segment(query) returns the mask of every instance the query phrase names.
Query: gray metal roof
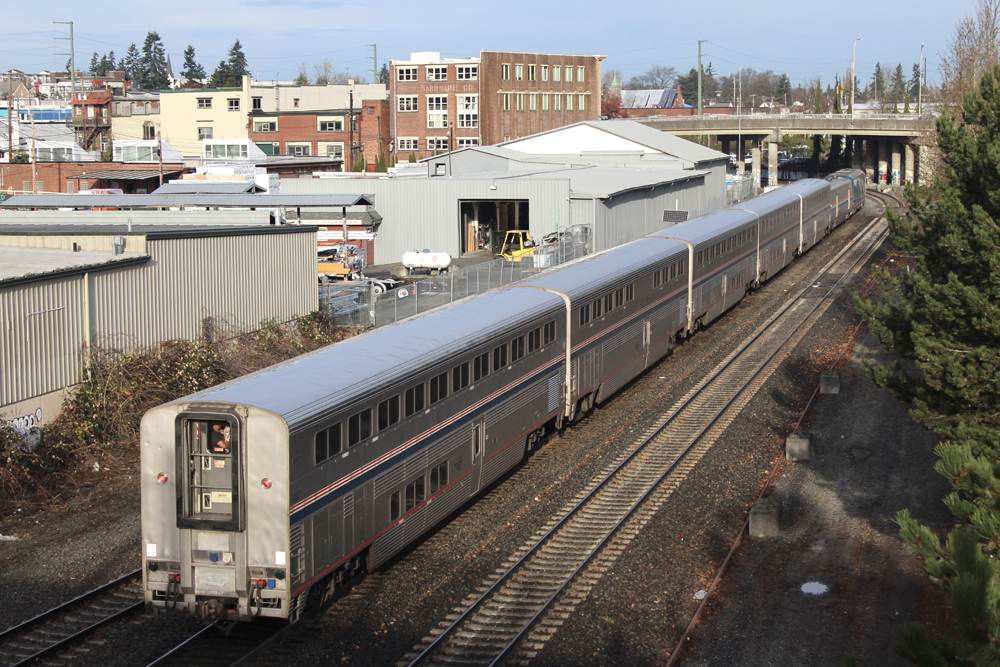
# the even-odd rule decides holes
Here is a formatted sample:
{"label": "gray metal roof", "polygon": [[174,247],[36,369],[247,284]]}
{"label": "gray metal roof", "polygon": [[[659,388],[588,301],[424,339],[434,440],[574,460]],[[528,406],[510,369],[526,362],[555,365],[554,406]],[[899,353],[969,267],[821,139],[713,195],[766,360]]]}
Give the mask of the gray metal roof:
{"label": "gray metal roof", "polygon": [[[159,177],[159,169],[135,170],[117,170],[109,169],[89,172],[72,176],[67,178],[82,179],[125,180],[145,180]],[[164,173],[178,173],[183,171],[183,166],[179,166],[169,167],[165,165],[164,169]]]}
{"label": "gray metal roof", "polygon": [[264,224],[251,226],[202,225],[142,224],[65,224],[51,223],[29,224],[6,223],[0,225],[0,236],[97,236],[120,235],[143,235],[149,238],[186,238],[236,236],[289,233],[304,233],[315,232],[317,228],[315,224],[268,225]]}
{"label": "gray metal roof", "polygon": [[175,194],[244,194],[252,192],[261,192],[261,188],[251,181],[237,182],[213,181],[197,180],[191,179],[162,185],[150,194],[156,195]]}
{"label": "gray metal roof", "polygon": [[583,121],[587,125],[659,151],[696,163],[724,159],[729,160],[727,155],[680,137],[675,136],[634,121],[622,119],[618,120],[594,121]]}
{"label": "gray metal roof", "polygon": [[541,169],[537,171],[516,171],[486,172],[456,176],[456,180],[570,180],[570,196],[577,198],[604,198],[632,190],[643,189],[702,177],[710,172],[706,170],[691,170],[656,168],[648,169],[591,165],[558,169]]}
{"label": "gray metal roof", "polygon": [[195,207],[290,208],[303,207],[373,205],[372,197],[364,195],[280,195],[258,194],[184,194],[86,195],[43,194],[39,195],[15,195],[0,203],[0,208],[131,208],[194,206]]}
{"label": "gray metal roof", "polygon": [[621,90],[621,107],[628,109],[651,108],[672,108],[676,99],[677,91],[671,87],[666,89],[653,89],[633,90],[625,89]]}
{"label": "gray metal roof", "polygon": [[15,247],[0,247],[0,287],[27,280],[35,280],[49,275],[88,269],[106,268],[111,265],[123,262],[128,263],[148,259],[148,255],[137,253],[126,253],[115,255],[110,252],[88,251],[75,252],[71,250]]}

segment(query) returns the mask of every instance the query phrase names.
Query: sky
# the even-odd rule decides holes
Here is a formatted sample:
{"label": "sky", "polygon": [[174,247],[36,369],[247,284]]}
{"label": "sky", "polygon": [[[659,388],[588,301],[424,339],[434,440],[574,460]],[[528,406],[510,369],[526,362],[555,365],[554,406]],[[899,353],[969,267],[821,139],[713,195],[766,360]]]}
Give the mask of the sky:
{"label": "sky", "polygon": [[113,50],[119,59],[133,41],[140,49],[147,32],[157,30],[170,56],[176,74],[182,68],[184,48],[193,44],[198,59],[209,75],[237,38],[242,43],[253,75],[262,80],[292,80],[298,66],[328,60],[340,71],[363,72],[372,80],[372,44],[376,44],[379,65],[391,59],[407,59],[412,51],[437,51],[444,57],[470,57],[483,50],[608,56],[601,68],[621,70],[626,78],[643,72],[653,65],[671,66],[683,74],[697,65],[698,40],[706,40],[702,45],[704,66],[711,62],[716,73],[727,74],[741,67],[787,73],[793,85],[819,76],[825,84],[849,69],[856,36],[863,39],[857,43],[856,73],[864,86],[878,61],[893,68],[899,62],[908,76],[924,42],[929,81],[938,80],[939,62],[960,19],[975,12],[974,0],[839,0],[830,3],[811,0],[704,1],[624,0],[619,2],[510,0],[504,2],[385,0],[176,0],[168,3],[102,0],[99,9],[66,0],[18,4],[17,12],[7,12],[0,33],[0,70],[15,68],[27,72],[64,68],[69,48],[67,25],[52,21],[73,21],[77,69],[87,69],[92,53]]}

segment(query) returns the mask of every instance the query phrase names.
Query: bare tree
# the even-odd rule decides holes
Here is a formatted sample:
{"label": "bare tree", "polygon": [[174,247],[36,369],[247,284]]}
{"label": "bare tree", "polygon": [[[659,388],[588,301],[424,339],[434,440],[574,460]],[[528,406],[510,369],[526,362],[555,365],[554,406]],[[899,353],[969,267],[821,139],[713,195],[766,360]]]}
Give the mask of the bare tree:
{"label": "bare tree", "polygon": [[302,62],[296,69],[297,75],[295,79],[294,78],[294,83],[300,85],[308,85],[310,82],[307,72],[307,66],[305,62]]}
{"label": "bare tree", "polygon": [[960,20],[941,60],[941,69],[945,94],[945,102],[952,112],[958,111],[964,94],[977,92],[981,78],[985,72],[1000,61],[1000,0],[979,0],[975,14]]}
{"label": "bare tree", "polygon": [[318,85],[325,85],[331,83],[331,77],[333,73],[333,64],[328,60],[325,59],[313,65],[314,75],[314,82]]}
{"label": "bare tree", "polygon": [[622,84],[622,88],[627,89],[662,89],[674,86],[677,79],[677,73],[675,68],[656,65],[652,65],[645,73],[631,78],[629,81]]}

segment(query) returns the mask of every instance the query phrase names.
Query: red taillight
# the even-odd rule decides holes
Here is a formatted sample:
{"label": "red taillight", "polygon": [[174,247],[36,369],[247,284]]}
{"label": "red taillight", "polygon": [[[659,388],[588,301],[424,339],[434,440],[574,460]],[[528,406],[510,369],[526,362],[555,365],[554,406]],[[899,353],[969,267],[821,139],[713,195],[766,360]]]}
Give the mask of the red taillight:
{"label": "red taillight", "polygon": [[263,478],[261,482],[261,486],[266,489],[272,488],[271,487],[272,483],[270,479],[266,478]]}
{"label": "red taillight", "polygon": [[168,480],[168,478],[166,474],[161,472],[157,476],[157,483],[161,485],[165,484]]}

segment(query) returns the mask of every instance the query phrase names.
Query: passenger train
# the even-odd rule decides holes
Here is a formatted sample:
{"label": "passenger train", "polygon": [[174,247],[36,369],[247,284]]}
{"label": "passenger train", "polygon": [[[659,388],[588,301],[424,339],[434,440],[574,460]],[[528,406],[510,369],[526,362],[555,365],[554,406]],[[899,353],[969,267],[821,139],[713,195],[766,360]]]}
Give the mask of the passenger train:
{"label": "passenger train", "polygon": [[739,302],[748,290],[769,279],[865,204],[865,173],[840,171],[826,180],[808,179],[503,287],[364,334],[148,411],[141,425],[143,587],[148,607],[182,611],[205,619],[245,621],[263,616],[298,620],[306,608],[323,603],[354,575],[377,568],[515,465],[536,445],[547,427],[559,428],[579,418],[667,354],[671,347]]}

